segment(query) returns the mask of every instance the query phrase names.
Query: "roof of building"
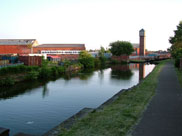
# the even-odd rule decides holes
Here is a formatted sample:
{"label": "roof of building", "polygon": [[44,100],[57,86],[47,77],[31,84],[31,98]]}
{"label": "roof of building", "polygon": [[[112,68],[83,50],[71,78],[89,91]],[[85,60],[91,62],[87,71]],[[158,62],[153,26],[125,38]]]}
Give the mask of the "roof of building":
{"label": "roof of building", "polygon": [[85,44],[44,44],[36,46],[36,48],[44,47],[45,49],[45,47],[49,48],[54,47],[65,47],[63,48],[70,47],[85,47]]}
{"label": "roof of building", "polygon": [[35,39],[0,39],[0,45],[25,45],[32,44],[37,40]]}
{"label": "roof of building", "polygon": [[132,46],[135,48],[139,48],[139,44],[137,43],[132,43]]}

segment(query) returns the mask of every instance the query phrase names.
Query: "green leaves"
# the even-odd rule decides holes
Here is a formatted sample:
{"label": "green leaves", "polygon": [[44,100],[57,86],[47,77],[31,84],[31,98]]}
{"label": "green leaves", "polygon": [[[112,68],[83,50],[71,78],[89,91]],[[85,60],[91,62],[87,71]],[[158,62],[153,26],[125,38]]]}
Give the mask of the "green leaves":
{"label": "green leaves", "polygon": [[116,56],[125,55],[130,55],[134,50],[131,43],[126,41],[115,41],[117,42],[110,43],[111,49],[110,50],[112,54]]}
{"label": "green leaves", "polygon": [[94,68],[94,58],[90,55],[92,54],[90,54],[86,51],[81,51],[79,55],[79,61],[84,67],[85,68]]}

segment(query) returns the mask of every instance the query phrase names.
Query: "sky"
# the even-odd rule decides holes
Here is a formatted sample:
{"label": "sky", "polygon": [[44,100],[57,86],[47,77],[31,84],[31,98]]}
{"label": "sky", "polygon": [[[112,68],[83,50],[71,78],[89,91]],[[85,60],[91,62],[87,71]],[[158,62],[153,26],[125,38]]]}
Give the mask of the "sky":
{"label": "sky", "polygon": [[102,46],[108,48],[110,43],[118,40],[123,41],[128,41],[132,43],[139,43],[139,30],[143,28],[146,32],[146,49],[155,51],[156,50],[165,50],[171,46],[168,41],[169,37],[174,35],[174,31],[179,23],[182,19],[182,0],[0,0],[0,39],[38,39],[39,44],[52,43],[84,43],[87,49],[98,49]]}

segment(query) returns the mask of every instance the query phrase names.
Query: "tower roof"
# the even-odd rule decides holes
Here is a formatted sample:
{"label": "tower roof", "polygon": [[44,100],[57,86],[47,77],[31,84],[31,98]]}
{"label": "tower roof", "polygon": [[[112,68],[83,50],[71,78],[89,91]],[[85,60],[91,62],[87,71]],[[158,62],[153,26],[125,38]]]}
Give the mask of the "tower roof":
{"label": "tower roof", "polygon": [[145,32],[145,30],[143,28],[139,31],[141,32]]}

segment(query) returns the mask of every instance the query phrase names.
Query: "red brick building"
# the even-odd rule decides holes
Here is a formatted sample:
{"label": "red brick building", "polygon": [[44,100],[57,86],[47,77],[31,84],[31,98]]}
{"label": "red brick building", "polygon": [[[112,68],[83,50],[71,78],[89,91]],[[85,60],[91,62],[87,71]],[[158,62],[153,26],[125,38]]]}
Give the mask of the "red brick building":
{"label": "red brick building", "polygon": [[140,52],[139,44],[135,43],[132,43],[132,45],[134,49],[134,52],[130,55],[133,56],[138,56]]}
{"label": "red brick building", "polygon": [[0,39],[0,55],[9,55],[14,54],[23,55],[25,56],[29,54],[46,54],[48,57],[57,58],[60,60],[68,59],[71,60],[78,59],[78,58],[80,51],[85,50],[85,45],[83,44],[45,44],[39,45],[36,39]]}
{"label": "red brick building", "polygon": [[0,54],[2,55],[7,54],[5,55],[10,54],[28,54],[33,53],[33,52],[32,48],[38,45],[38,43],[36,39],[0,39]]}
{"label": "red brick building", "polygon": [[85,45],[83,44],[44,44],[37,46],[33,48],[33,52],[36,54],[47,54],[48,57],[55,58],[60,58],[62,60],[66,59],[73,60],[78,59],[80,51],[86,50],[85,49]]}
{"label": "red brick building", "polygon": [[145,30],[143,29],[142,28],[139,32],[140,40],[140,44],[139,49],[140,47],[140,51],[139,55],[141,56],[145,56],[145,50],[146,46],[145,37]]}

